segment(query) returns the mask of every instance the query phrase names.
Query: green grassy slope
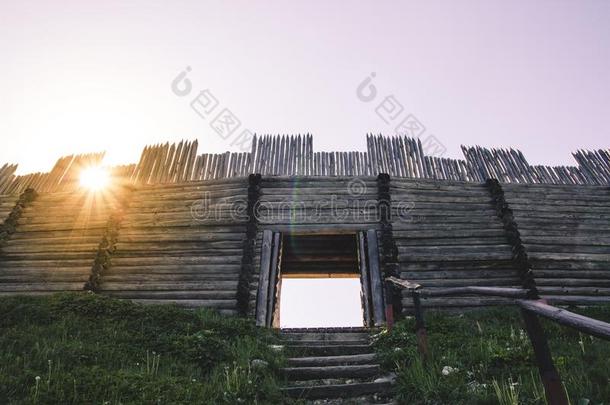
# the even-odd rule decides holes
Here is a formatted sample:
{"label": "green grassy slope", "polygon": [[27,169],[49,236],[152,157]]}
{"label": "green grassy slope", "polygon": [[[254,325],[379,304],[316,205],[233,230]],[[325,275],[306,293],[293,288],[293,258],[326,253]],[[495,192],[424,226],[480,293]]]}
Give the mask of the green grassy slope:
{"label": "green grassy slope", "polygon": [[[240,319],[223,317],[207,311],[189,311],[170,306],[145,306],[84,293],[80,294],[63,294],[42,298],[0,298],[0,403],[80,404],[89,403],[103,404],[204,403],[216,404],[255,403],[281,403],[275,372],[281,364],[282,358],[268,346],[276,341],[270,332],[256,328],[253,323]],[[252,366],[252,359],[260,359],[269,363],[268,367]]]}
{"label": "green grassy slope", "polygon": [[[470,311],[463,315],[430,312],[425,315],[427,323],[431,360],[425,365],[418,361],[413,318],[400,321],[391,333],[380,333],[377,342],[377,350],[382,355],[384,366],[398,372],[398,394],[402,402],[412,404],[545,404],[544,391],[535,364],[530,342],[523,328],[519,312],[515,309],[502,309]],[[548,321],[543,321],[554,359],[573,405],[610,404],[610,342],[590,337]],[[573,311],[610,323],[610,306],[577,310]]]}

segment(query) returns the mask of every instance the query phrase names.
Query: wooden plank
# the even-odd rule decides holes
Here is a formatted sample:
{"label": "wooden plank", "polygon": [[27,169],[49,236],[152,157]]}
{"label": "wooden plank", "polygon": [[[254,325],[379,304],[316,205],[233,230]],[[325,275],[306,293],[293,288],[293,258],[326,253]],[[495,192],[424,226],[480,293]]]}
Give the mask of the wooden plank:
{"label": "wooden plank", "polygon": [[366,234],[362,231],[358,231],[358,256],[360,273],[361,289],[361,297],[364,315],[364,324],[369,327],[373,326],[372,317],[372,303],[370,274],[369,273],[366,246]]}
{"label": "wooden plank", "polygon": [[282,247],[281,245],[282,241],[282,235],[278,232],[273,232],[273,240],[272,257],[269,280],[268,291],[268,295],[266,315],[266,326],[271,326],[274,314],[274,309],[276,302],[276,291],[279,273],[280,271],[280,263]]}
{"label": "wooden plank", "polygon": [[263,235],[261,261],[259,273],[256,312],[256,326],[266,326],[268,302],[269,298],[269,286],[273,244],[273,232],[270,230],[264,230]]}
{"label": "wooden plank", "polygon": [[377,231],[370,229],[366,232],[368,260],[368,267],[370,272],[371,284],[371,291],[373,306],[373,311],[374,323],[378,326],[383,324],[385,320],[385,309],[383,295],[383,285],[381,275],[379,253],[377,237]]}

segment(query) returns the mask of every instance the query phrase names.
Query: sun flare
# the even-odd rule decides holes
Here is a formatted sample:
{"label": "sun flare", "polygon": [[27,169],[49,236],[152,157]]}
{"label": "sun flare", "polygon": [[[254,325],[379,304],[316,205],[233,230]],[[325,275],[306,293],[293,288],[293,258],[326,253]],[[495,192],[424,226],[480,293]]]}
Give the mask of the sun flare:
{"label": "sun flare", "polygon": [[103,189],[109,184],[110,178],[108,171],[104,168],[99,166],[93,166],[82,170],[80,177],[80,185],[92,191],[99,191]]}

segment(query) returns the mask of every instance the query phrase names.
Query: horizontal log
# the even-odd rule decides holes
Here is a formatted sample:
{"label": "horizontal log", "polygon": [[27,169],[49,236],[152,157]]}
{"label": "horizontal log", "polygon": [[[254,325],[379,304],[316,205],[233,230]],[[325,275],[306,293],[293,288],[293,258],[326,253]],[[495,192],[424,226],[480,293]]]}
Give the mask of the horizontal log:
{"label": "horizontal log", "polygon": [[210,257],[215,256],[222,256],[226,255],[230,256],[234,256],[242,254],[242,248],[236,248],[230,249],[226,248],[203,247],[199,248],[187,249],[188,248],[180,249],[161,249],[137,250],[131,249],[127,250],[123,249],[117,249],[113,255],[114,257],[125,258],[152,258],[160,256],[166,257],[195,256],[201,257],[206,256]]}
{"label": "horizontal log", "polygon": [[512,270],[516,267],[514,263],[511,259],[497,260],[483,260],[475,261],[471,260],[453,261],[447,261],[438,259],[425,262],[411,262],[407,260],[400,260],[399,266],[401,271],[434,271],[443,270],[447,271],[462,270],[493,270],[497,269]]}
{"label": "horizontal log", "polygon": [[264,225],[266,230],[267,229],[278,232],[285,232],[297,234],[307,234],[330,235],[345,233],[352,233],[366,229],[379,229],[380,227],[379,222],[371,222],[369,223],[338,223],[316,224],[291,224],[287,223],[279,224],[272,224]]}
{"label": "horizontal log", "polygon": [[603,304],[610,303],[610,296],[588,296],[566,295],[541,295],[541,298],[545,299],[550,303],[561,305],[586,305]]}
{"label": "horizontal log", "polygon": [[392,199],[391,204],[393,209],[398,208],[412,207],[413,209],[432,210],[440,211],[463,212],[461,211],[479,212],[479,210],[490,210],[494,208],[492,204],[486,201],[482,202],[457,203],[453,203],[430,201],[423,201],[413,202],[412,204],[408,204],[408,199],[404,200],[403,199],[397,200]]}
{"label": "horizontal log", "polygon": [[27,284],[30,283],[45,283],[49,282],[70,283],[81,283],[82,286],[89,279],[90,271],[78,273],[56,272],[57,271],[47,272],[41,272],[37,274],[30,273],[26,274],[16,274],[8,275],[0,271],[0,284],[7,283]]}
{"label": "horizontal log", "polygon": [[93,222],[79,222],[77,223],[69,222],[42,224],[18,224],[17,232],[19,233],[49,231],[65,231],[89,233],[103,231],[107,225],[107,221],[97,221]]}
{"label": "horizontal log", "polygon": [[439,193],[428,195],[414,194],[409,194],[401,195],[391,194],[392,202],[401,202],[406,203],[413,202],[417,205],[419,202],[436,203],[444,203],[449,204],[453,203],[458,204],[465,204],[469,203],[482,204],[492,204],[493,202],[491,195],[485,196],[459,196],[445,195]]}
{"label": "horizontal log", "polygon": [[114,260],[111,267],[103,275],[117,274],[115,275],[126,274],[149,274],[153,275],[162,274],[174,274],[178,275],[183,274],[238,274],[241,268],[241,263],[228,264],[225,262],[197,264],[165,264],[154,262],[147,265],[139,265],[133,262],[126,264],[118,264]]}
{"label": "horizontal log", "polygon": [[34,237],[37,235],[30,235],[30,238],[22,238],[16,239],[12,238],[7,241],[5,246],[15,248],[22,247],[26,247],[38,245],[60,246],[65,245],[88,245],[93,244],[97,245],[101,240],[100,235],[77,235],[73,237],[53,237],[43,238]]}
{"label": "horizontal log", "polygon": [[481,239],[488,238],[496,238],[497,241],[500,238],[505,238],[506,233],[501,227],[497,227],[494,229],[442,229],[420,230],[415,229],[405,230],[401,230],[393,229],[393,237],[396,239],[397,243],[402,239],[428,239],[445,238],[449,239],[466,238],[477,238]]}
{"label": "horizontal log", "polygon": [[486,191],[487,189],[484,183],[479,183],[458,181],[446,180],[440,181],[436,180],[416,179],[408,179],[396,177],[392,177],[390,184],[391,188],[412,190],[410,189],[423,190],[421,189],[441,190],[458,190]]}
{"label": "horizontal log", "polygon": [[91,270],[91,263],[87,264],[89,265],[83,266],[59,267],[55,266],[47,267],[33,267],[29,268],[25,267],[16,267],[12,268],[4,266],[0,267],[0,277],[30,277],[34,278],[39,277],[44,277],[64,274],[68,276],[72,275],[89,274]]}
{"label": "horizontal log", "polygon": [[0,267],[4,266],[6,262],[9,263],[39,261],[50,260],[60,260],[64,261],[71,260],[88,260],[92,263],[97,250],[93,250],[89,251],[59,252],[28,253],[30,252],[20,253],[3,253],[0,257]]}
{"label": "horizontal log", "polygon": [[426,287],[421,289],[420,294],[425,297],[457,296],[462,295],[490,296],[493,297],[518,298],[523,298],[527,296],[528,291],[524,289],[518,288],[485,287],[479,286],[465,286],[463,287],[458,287],[431,289]]}
{"label": "horizontal log", "polygon": [[595,287],[610,287],[610,272],[607,273],[603,279],[597,278],[592,279],[586,278],[569,278],[541,277],[537,271],[535,275],[536,284],[542,287],[549,286],[572,287],[584,286]]}
{"label": "horizontal log", "polygon": [[559,295],[563,294],[574,295],[601,295],[610,296],[610,288],[596,287],[598,286],[589,287],[567,286],[559,286],[561,287],[539,285],[538,288],[541,294],[548,295]]}
{"label": "horizontal log", "polygon": [[471,256],[485,255],[483,257],[506,258],[512,257],[512,251],[509,245],[502,245],[498,246],[494,245],[489,246],[485,245],[449,245],[445,246],[398,246],[399,255],[410,255],[414,256],[425,255],[452,256],[453,257],[462,255]]}
{"label": "horizontal log", "polygon": [[55,292],[60,291],[78,291],[83,290],[84,285],[80,282],[72,283],[74,282],[47,282],[25,283],[0,283],[0,291],[5,292],[14,292],[37,291],[42,291],[46,292],[53,291]]}
{"label": "horizontal log", "polygon": [[117,282],[108,281],[105,277],[99,287],[104,291],[129,291],[133,290],[140,291],[164,291],[168,290],[185,291],[229,291],[235,293],[237,286],[237,280],[225,281],[187,281],[178,279],[174,281],[160,281],[140,280],[136,282],[124,280]]}
{"label": "horizontal log", "polygon": [[204,299],[149,299],[129,298],[133,302],[149,305],[163,305],[172,304],[192,308],[197,308],[202,307],[218,309],[236,309],[236,300],[226,300]]}
{"label": "horizontal log", "polygon": [[211,242],[232,242],[237,241],[241,242],[245,237],[245,229],[241,232],[209,232],[206,230],[187,233],[180,229],[173,232],[156,233],[158,232],[150,233],[146,232],[125,234],[121,231],[118,237],[119,243],[137,246],[145,246],[150,243],[166,243]]}
{"label": "horizontal log", "polygon": [[227,177],[219,179],[200,180],[176,183],[161,183],[149,185],[142,185],[138,187],[137,191],[152,191],[156,192],[161,191],[169,191],[177,189],[181,189],[192,188],[217,186],[224,187],[228,185],[241,184],[247,184],[248,176],[237,176],[235,177]]}
{"label": "horizontal log", "polygon": [[34,231],[23,232],[22,229],[18,229],[15,233],[11,235],[11,241],[22,240],[29,240],[53,238],[87,238],[92,237],[101,238],[101,234],[100,229],[68,229],[56,230]]}
{"label": "horizontal log", "polygon": [[225,264],[241,264],[242,255],[234,255],[232,256],[225,256],[221,257],[217,256],[187,256],[189,257],[179,256],[174,257],[168,256],[146,257],[122,257],[116,256],[112,258],[112,265],[117,267],[124,266],[147,266],[170,265],[180,266],[189,264],[194,265]]}
{"label": "horizontal log", "polygon": [[[470,296],[468,297],[445,297],[441,298],[423,297],[421,299],[422,306],[430,308],[473,307],[503,305],[513,305],[515,300],[507,298],[485,297],[478,297]],[[402,298],[402,304],[403,308],[409,308],[413,306],[413,302],[411,298]]]}
{"label": "horizontal log", "polygon": [[[314,195],[318,196],[345,195],[350,196],[350,191],[347,187],[343,188],[330,188],[326,187],[310,188],[299,188],[301,187],[291,188],[261,187],[260,191],[260,195],[263,196],[279,195],[294,198],[300,195]],[[372,196],[377,196],[377,187],[366,190],[363,194],[368,194]]]}
{"label": "horizontal log", "polygon": [[530,204],[522,203],[511,203],[508,204],[512,210],[518,212],[528,212],[533,214],[538,213],[582,213],[586,212],[591,213],[599,213],[606,214],[610,213],[610,206],[580,205],[569,205],[569,201],[563,204],[538,204],[534,202]]}
{"label": "horizontal log", "polygon": [[606,201],[590,201],[585,199],[581,200],[577,200],[563,199],[539,201],[530,197],[516,197],[505,194],[506,199],[510,207],[513,204],[531,205],[533,204],[548,207],[555,207],[559,208],[564,206],[577,207],[598,207],[605,208],[610,207],[610,204]]}
{"label": "horizontal log", "polygon": [[143,236],[154,237],[162,237],[171,234],[176,234],[178,238],[182,236],[186,237],[201,236],[205,234],[212,235],[223,235],[229,233],[234,234],[238,233],[243,235],[246,231],[246,223],[229,225],[199,224],[196,226],[175,226],[171,227],[155,226],[137,226],[131,227],[122,223],[119,237],[123,240],[131,238],[139,238]]}
{"label": "horizontal log", "polygon": [[570,327],[587,334],[606,340],[610,340],[610,323],[608,323],[584,316],[559,308],[549,305],[539,301],[525,300],[518,300],[517,302],[520,307],[527,311],[554,321],[562,325]]}
{"label": "horizontal log", "polygon": [[560,221],[570,220],[573,221],[582,221],[586,222],[593,221],[602,221],[610,219],[610,214],[602,213],[597,213],[588,211],[578,212],[562,212],[558,211],[544,212],[541,211],[535,212],[524,210],[513,209],[513,213],[515,217],[521,220],[528,219],[533,219],[549,221],[555,220]]}
{"label": "horizontal log", "polygon": [[530,263],[532,264],[532,268],[536,270],[546,270],[550,269],[555,270],[574,270],[578,271],[583,270],[609,270],[610,268],[609,263],[604,261],[594,262],[596,261],[586,261],[572,260],[556,261],[543,259],[539,260],[534,257],[530,257]]}
{"label": "horizontal log", "polygon": [[399,231],[416,231],[420,232],[436,230],[445,230],[449,233],[456,231],[472,230],[473,232],[479,230],[495,230],[499,231],[503,229],[501,223],[496,220],[486,220],[480,221],[474,218],[469,222],[464,222],[464,219],[459,219],[460,222],[451,221],[447,218],[436,217],[434,221],[427,220],[427,218],[421,218],[414,216],[411,221],[399,221],[393,220],[392,223],[394,230]]}
{"label": "horizontal log", "polygon": [[566,233],[561,236],[549,236],[525,234],[520,231],[522,242],[529,245],[537,245],[541,246],[548,245],[555,246],[559,245],[578,246],[610,246],[610,233],[608,236],[591,234],[592,235],[582,235],[571,233]]}
{"label": "horizontal log", "polygon": [[529,254],[541,253],[586,254],[610,254],[610,246],[598,245],[592,245],[572,244],[552,245],[548,244],[542,245],[534,243],[527,243],[525,246]]}
{"label": "horizontal log", "polygon": [[59,244],[34,243],[18,245],[9,244],[0,248],[0,251],[5,254],[21,254],[19,255],[35,253],[39,254],[44,253],[53,253],[55,254],[63,252],[86,252],[97,251],[99,244],[99,240],[98,243],[80,244],[69,243]]}
{"label": "horizontal log", "polygon": [[102,285],[100,293],[114,298],[129,299],[169,300],[221,300],[233,301],[236,296],[236,291],[186,291],[182,290],[152,291],[141,290],[121,291],[110,291],[104,290]]}
{"label": "horizontal log", "polygon": [[153,202],[162,203],[174,200],[179,200],[184,201],[188,200],[193,201],[199,200],[206,196],[213,198],[240,196],[247,197],[247,188],[243,188],[228,188],[219,190],[195,191],[188,191],[177,193],[163,193],[165,192],[147,194],[139,193],[135,193],[130,197],[130,201],[136,203],[145,201],[149,203]]}
{"label": "horizontal log", "polygon": [[[436,271],[430,270],[401,272],[400,277],[404,279],[420,280],[423,283],[429,283],[437,280],[440,282],[453,282],[453,280],[460,281],[464,280],[466,282],[480,278],[480,280],[490,283],[496,283],[496,280],[511,280],[517,278],[518,274],[517,269],[511,269],[507,270],[501,269],[484,270],[482,269],[460,270],[444,270],[440,269]],[[538,275],[538,271],[534,274]]]}
{"label": "horizontal log", "polygon": [[571,260],[594,261],[601,261],[606,262],[610,261],[610,254],[595,254],[591,253],[587,254],[577,253],[556,253],[536,252],[532,252],[528,255],[533,259],[540,260],[555,260],[559,261],[564,260],[573,261]]}
{"label": "horizontal log", "polygon": [[537,279],[550,279],[552,278],[555,279],[571,278],[575,279],[579,278],[590,279],[606,279],[610,278],[610,263],[607,270],[595,271],[597,270],[569,269],[553,269],[549,270],[539,269],[535,269],[534,273]]}
{"label": "horizontal log", "polygon": [[175,241],[153,242],[117,242],[116,246],[117,250],[126,251],[198,251],[206,251],[210,249],[226,250],[227,249],[232,250],[237,249],[241,250],[242,244],[242,239],[238,240],[230,240],[224,241],[220,240],[212,241],[207,240],[197,241]]}
{"label": "horizontal log", "polygon": [[127,217],[122,223],[122,226],[133,228],[156,227],[193,227],[216,226],[233,226],[246,223],[246,218],[234,218],[231,213],[227,212],[218,217],[214,216],[203,218],[184,217],[173,219],[169,219],[150,217],[151,218],[133,221]]}
{"label": "horizontal log", "polygon": [[475,272],[473,272],[464,278],[456,276],[452,278],[438,279],[440,278],[432,279],[428,279],[420,277],[410,277],[408,280],[421,285],[427,288],[454,287],[484,286],[499,287],[519,287],[521,283],[516,273],[513,277],[505,278],[476,278],[481,276]]}
{"label": "horizontal log", "polygon": [[121,274],[106,272],[102,276],[102,281],[105,283],[120,283],[139,282],[143,283],[156,282],[193,282],[206,283],[220,281],[237,281],[239,277],[239,273],[235,272],[231,273],[222,272],[194,273],[175,272],[169,273],[133,273]]}

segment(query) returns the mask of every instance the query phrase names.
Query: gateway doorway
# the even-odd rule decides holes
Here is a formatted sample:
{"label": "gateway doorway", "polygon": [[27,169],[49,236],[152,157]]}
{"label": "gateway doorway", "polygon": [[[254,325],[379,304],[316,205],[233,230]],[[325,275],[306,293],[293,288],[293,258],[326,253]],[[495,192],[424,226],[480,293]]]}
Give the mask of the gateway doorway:
{"label": "gateway doorway", "polygon": [[265,230],[263,237],[256,316],[258,325],[278,327],[333,327],[381,325],[384,321],[383,295],[376,232],[372,230],[359,232],[327,235],[311,234],[284,234]]}

